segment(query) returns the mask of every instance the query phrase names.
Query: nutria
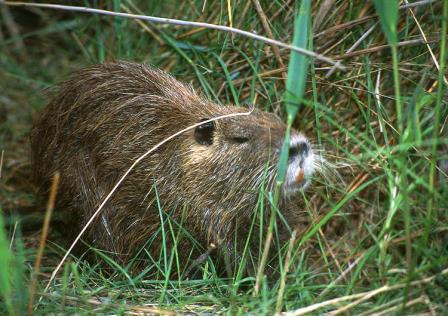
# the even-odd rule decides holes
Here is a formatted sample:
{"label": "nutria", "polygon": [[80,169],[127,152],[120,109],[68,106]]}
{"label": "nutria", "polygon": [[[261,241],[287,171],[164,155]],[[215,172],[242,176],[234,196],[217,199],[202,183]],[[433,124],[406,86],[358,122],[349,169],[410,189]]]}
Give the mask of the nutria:
{"label": "nutria", "polygon": [[[162,248],[168,249],[167,255],[170,259],[173,242],[177,245],[176,261],[184,268],[212,244],[217,245],[218,257],[230,256],[232,262],[238,262],[256,211],[261,187],[272,190],[277,173],[276,169],[286,127],[278,116],[255,109],[250,115],[227,118],[204,124],[169,141],[135,167],[85,234],[84,239],[96,248],[107,251],[110,256],[123,264],[135,259],[139,253],[158,261]],[[70,226],[74,233],[78,233],[117,181],[135,160],[149,149],[177,131],[211,118],[227,114],[246,112],[246,108],[233,106],[220,106],[198,95],[193,89],[160,70],[141,64],[120,61],[91,66],[75,73],[65,82],[58,86],[56,94],[35,124],[31,134],[32,158],[36,181],[44,195],[53,173],[58,170],[61,175],[56,206],[57,210],[67,210],[74,216]],[[281,191],[286,202],[306,185],[314,169],[314,155],[309,142],[302,134],[292,130],[286,183]],[[284,216],[291,227],[300,221],[300,210],[287,210]],[[143,265],[150,264],[151,260],[139,260]]]}

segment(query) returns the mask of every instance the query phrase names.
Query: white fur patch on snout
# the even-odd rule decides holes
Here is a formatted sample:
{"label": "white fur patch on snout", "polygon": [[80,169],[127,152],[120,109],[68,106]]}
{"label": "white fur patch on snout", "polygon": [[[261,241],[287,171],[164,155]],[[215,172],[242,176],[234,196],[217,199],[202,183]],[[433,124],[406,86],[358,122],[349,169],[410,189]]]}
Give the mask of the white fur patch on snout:
{"label": "white fur patch on snout", "polygon": [[305,143],[309,144],[309,142],[308,140],[303,134],[299,133],[295,133],[291,135],[290,140],[290,148],[293,147],[297,146],[298,144]]}
{"label": "white fur patch on snout", "polygon": [[306,153],[302,152],[289,159],[287,172],[284,187],[285,194],[289,195],[298,191],[305,188],[309,183],[309,179],[314,172],[314,163],[315,157],[310,144],[307,138],[302,134],[297,133],[292,135],[290,139],[290,148],[297,146],[302,143],[306,143],[310,146]]}

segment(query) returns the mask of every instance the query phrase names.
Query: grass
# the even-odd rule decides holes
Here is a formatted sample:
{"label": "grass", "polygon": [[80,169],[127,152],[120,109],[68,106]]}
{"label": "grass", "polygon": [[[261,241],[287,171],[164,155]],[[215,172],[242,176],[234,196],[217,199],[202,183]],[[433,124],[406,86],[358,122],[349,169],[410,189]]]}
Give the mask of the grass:
{"label": "grass", "polygon": [[[310,1],[309,40],[301,43],[327,56],[339,59],[348,68],[325,77],[331,66],[310,60],[309,71],[283,48],[277,51],[259,42],[216,31],[139,23],[132,20],[50,10],[1,7],[3,18],[0,22],[0,150],[4,152],[0,183],[0,208],[3,214],[0,224],[0,310],[2,314],[20,315],[26,313],[31,278],[43,217],[24,210],[34,206],[33,189],[29,182],[30,170],[26,137],[33,119],[46,103],[45,90],[74,70],[91,63],[122,58],[153,64],[192,84],[215,102],[240,104],[254,103],[258,108],[276,113],[312,138],[332,167],[325,176],[317,176],[311,188],[303,196],[308,224],[306,230],[297,232],[298,242],[291,246],[287,244],[277,258],[281,278],[269,282],[261,273],[258,294],[253,296],[256,279],[233,270],[228,278],[218,277],[212,262],[208,261],[196,279],[169,279],[168,269],[186,268],[176,258],[176,252],[163,251],[150,265],[159,270],[159,279],[148,278],[146,274],[134,275],[101,253],[112,274],[108,274],[98,265],[71,256],[48,290],[43,293],[46,282],[63,254],[63,241],[56,231],[50,231],[38,278],[34,313],[165,313],[186,312],[244,314],[272,314],[278,311],[306,311],[317,314],[326,312],[368,315],[375,314],[443,314],[448,312],[448,213],[448,167],[447,96],[446,77],[448,1],[439,1],[412,8],[421,31],[408,8],[399,9],[395,18],[388,5],[396,1],[367,1],[334,1],[327,11],[323,1]],[[115,0],[99,6],[93,1],[85,1],[85,5],[104,9],[228,25],[232,16],[232,26],[266,35],[267,31],[253,1],[163,1]],[[293,1],[259,1],[273,36],[285,42],[296,42],[294,23],[298,12]],[[296,74],[306,81],[300,107],[288,109],[283,100]],[[160,212],[165,237],[176,239],[183,231],[164,212]],[[275,205],[275,196],[261,191],[258,221],[270,203]],[[410,41],[421,38],[423,31],[438,62],[438,69],[425,43],[409,45]],[[346,53],[374,24],[376,29],[354,48],[359,54],[352,57]],[[245,257],[258,268],[260,258]],[[257,235],[262,249],[265,237]],[[277,235],[272,227],[273,243]]]}

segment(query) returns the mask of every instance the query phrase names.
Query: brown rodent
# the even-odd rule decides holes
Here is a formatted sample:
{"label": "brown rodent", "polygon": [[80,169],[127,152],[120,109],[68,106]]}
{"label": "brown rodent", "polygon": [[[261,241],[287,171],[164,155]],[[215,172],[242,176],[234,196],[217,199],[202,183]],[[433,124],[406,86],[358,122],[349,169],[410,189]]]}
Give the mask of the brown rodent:
{"label": "brown rodent", "polygon": [[[140,267],[151,264],[148,255],[156,262],[165,248],[168,259],[175,253],[181,268],[185,267],[213,243],[217,248],[218,257],[228,256],[233,263],[238,262],[249,231],[252,225],[260,195],[260,188],[264,186],[267,192],[273,188],[277,164],[286,126],[275,114],[255,110],[251,115],[227,118],[203,125],[180,135],[162,146],[138,164],[125,180],[87,231],[83,239],[95,247],[104,250],[121,264],[129,263],[131,259],[140,258]],[[55,209],[68,211],[74,216],[68,231],[77,234],[121,176],[137,158],[158,143],[182,129],[205,120],[226,114],[244,112],[248,109],[232,106],[220,106],[196,94],[192,88],[181,83],[163,71],[140,64],[120,61],[91,66],[77,72],[59,86],[56,94],[35,124],[31,135],[32,157],[36,180],[44,195],[48,189],[53,172],[60,171],[61,177]],[[301,134],[292,130],[287,179],[282,191],[285,201],[306,184],[314,169],[315,160],[309,141]],[[284,215],[289,224],[294,225],[301,215],[288,209]],[[178,251],[171,252],[174,242]],[[254,238],[258,246],[259,235]]]}

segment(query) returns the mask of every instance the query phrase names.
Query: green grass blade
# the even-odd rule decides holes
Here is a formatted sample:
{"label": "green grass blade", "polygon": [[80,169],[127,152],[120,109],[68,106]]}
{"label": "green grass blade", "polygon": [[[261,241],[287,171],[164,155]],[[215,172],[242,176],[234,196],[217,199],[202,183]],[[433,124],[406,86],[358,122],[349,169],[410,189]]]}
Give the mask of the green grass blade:
{"label": "green grass blade", "polygon": [[[296,52],[291,52],[288,68],[288,75],[284,100],[286,106],[288,117],[288,125],[286,134],[279,161],[279,166],[277,183],[282,184],[286,175],[291,125],[295,118],[304,93],[308,70],[308,58],[305,56]],[[295,20],[293,39],[293,45],[302,48],[308,48],[308,42],[311,4],[309,0],[304,0],[302,2]]]}
{"label": "green grass blade", "polygon": [[12,270],[16,267],[12,264],[13,262],[13,256],[9,248],[9,244],[6,236],[6,232],[4,226],[3,217],[0,212],[0,275],[0,295],[3,299],[3,303],[5,308],[9,315],[16,315],[15,310],[13,306],[12,299],[13,292],[11,284]]}
{"label": "green grass blade", "polygon": [[[295,52],[291,52],[288,68],[288,76],[286,85],[285,102],[288,115],[288,121],[294,119],[299,108],[300,102],[304,93],[308,70],[308,57],[302,54]],[[302,2],[295,20],[293,40],[293,45],[302,48],[307,49],[308,45],[310,18],[310,0],[304,0]]]}
{"label": "green grass blade", "polygon": [[[439,138],[440,124],[442,120],[442,107],[444,92],[447,88],[444,84],[444,75],[446,71],[447,47],[448,21],[448,1],[445,1],[443,8],[441,40],[439,63],[438,85],[435,109],[434,110],[434,126],[432,136],[431,152],[432,158],[430,164],[429,179],[429,183],[431,191],[437,186],[436,179],[437,175],[436,170],[438,156],[437,151],[439,144]],[[427,202],[427,216],[425,220],[425,225],[424,242],[428,244],[428,239],[431,227],[434,223],[434,206],[438,207],[433,195]]]}
{"label": "green grass blade", "polygon": [[384,32],[390,45],[397,45],[397,32],[398,10],[398,0],[374,0],[376,11],[380,18],[380,21]]}

